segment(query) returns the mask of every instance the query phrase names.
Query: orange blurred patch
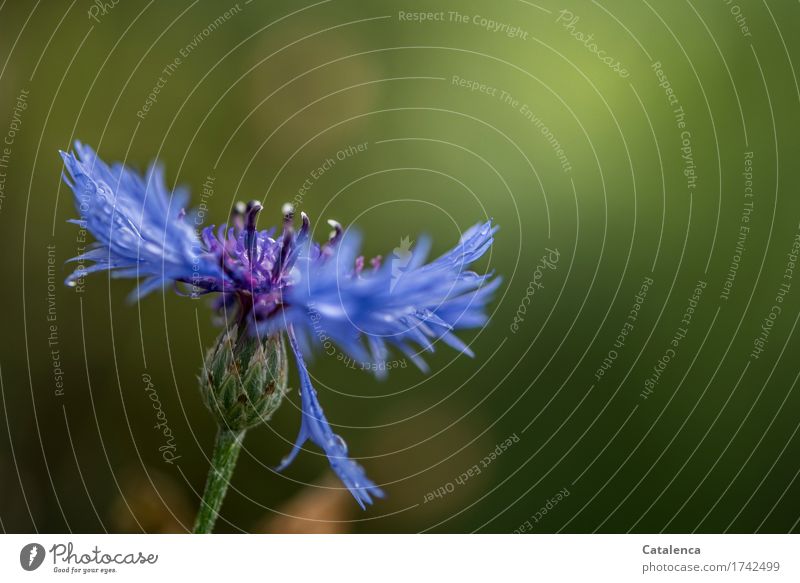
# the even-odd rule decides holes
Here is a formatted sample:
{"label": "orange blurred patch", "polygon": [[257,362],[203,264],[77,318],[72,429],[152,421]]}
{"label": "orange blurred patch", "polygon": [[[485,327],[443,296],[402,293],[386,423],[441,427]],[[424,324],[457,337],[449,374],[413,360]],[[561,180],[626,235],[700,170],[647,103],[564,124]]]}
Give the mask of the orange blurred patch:
{"label": "orange blurred patch", "polygon": [[334,534],[347,533],[352,530],[350,526],[354,513],[359,508],[348,491],[332,474],[328,474],[316,485],[307,486],[273,513],[266,516],[255,528],[254,532],[280,534]]}

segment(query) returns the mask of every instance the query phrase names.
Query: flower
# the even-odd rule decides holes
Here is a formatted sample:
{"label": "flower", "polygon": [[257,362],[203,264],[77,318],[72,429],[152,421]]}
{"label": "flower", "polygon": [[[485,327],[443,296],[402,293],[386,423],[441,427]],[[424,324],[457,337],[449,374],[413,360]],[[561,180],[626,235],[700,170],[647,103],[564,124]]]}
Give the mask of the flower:
{"label": "flower", "polygon": [[471,356],[471,350],[453,333],[458,329],[477,327],[486,322],[485,307],[501,280],[490,274],[480,275],[466,268],[490,249],[497,227],[488,221],[469,228],[454,249],[425,264],[431,241],[422,237],[412,252],[409,238],[401,241],[400,254],[384,264],[379,256],[366,269],[364,258],[358,255],[360,237],[331,220],[332,233],[323,245],[311,241],[309,218],[302,212],[299,230],[294,228],[294,209],[285,204],[282,231],[256,229],[256,220],[262,206],[256,202],[236,205],[229,225],[206,227],[199,236],[191,226],[194,214],[184,209],[189,197],[183,189],[168,190],[161,167],[154,163],[143,176],[119,163],[109,167],[88,147],[76,142],[73,153],[61,153],[68,173],[64,178],[73,190],[81,224],[97,239],[89,251],[71,260],[92,265],[78,268],[67,280],[68,285],[91,272],[107,270],[117,277],[142,278],[137,297],[170,284],[194,294],[218,294],[216,307],[240,328],[260,337],[286,334],[298,368],[302,415],[300,430],[294,446],[277,468],[280,472],[292,462],[308,439],[323,449],[332,468],[362,507],[384,493],[367,477],[363,468],[349,456],[345,442],[329,425],[309,376],[304,356],[321,344],[335,343],[351,357],[367,364],[379,375],[386,373],[385,363],[391,346],[401,351],[423,371],[428,369],[418,352],[433,351],[438,340]]}

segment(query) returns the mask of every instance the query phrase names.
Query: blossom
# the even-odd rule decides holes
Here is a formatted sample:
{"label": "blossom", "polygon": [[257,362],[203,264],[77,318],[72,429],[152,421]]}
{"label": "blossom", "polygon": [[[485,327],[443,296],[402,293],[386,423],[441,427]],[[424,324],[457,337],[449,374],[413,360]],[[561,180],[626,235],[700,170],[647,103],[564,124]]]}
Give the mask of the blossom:
{"label": "blossom", "polygon": [[64,178],[73,191],[80,219],[75,221],[92,233],[96,241],[89,251],[71,260],[81,265],[67,280],[67,285],[92,272],[107,270],[114,276],[141,279],[139,297],[168,284],[191,294],[217,294],[216,305],[232,322],[258,336],[287,335],[300,377],[301,426],[293,448],[276,469],[285,470],[309,439],[324,451],[332,468],[362,507],[384,494],[350,456],[344,440],[334,432],[326,418],[308,372],[305,356],[321,345],[336,343],[343,352],[382,375],[391,347],[400,351],[425,372],[428,368],[419,353],[433,350],[439,341],[471,356],[470,348],[455,335],[456,330],[481,326],[486,320],[485,307],[501,281],[492,274],[479,275],[467,268],[488,251],[497,228],[489,220],[467,229],[454,249],[426,264],[431,240],[421,237],[412,253],[408,239],[401,246],[399,255],[384,263],[379,256],[368,263],[359,255],[360,235],[332,220],[330,238],[320,245],[312,240],[310,219],[301,212],[299,229],[294,227],[294,209],[285,204],[281,230],[257,230],[256,220],[262,206],[257,202],[236,205],[229,224],[205,227],[198,236],[192,225],[194,214],[186,209],[188,195],[184,189],[168,189],[162,168],[154,163],[143,176],[119,163],[108,167],[91,148],[76,142],[73,153],[61,153],[67,172]]}

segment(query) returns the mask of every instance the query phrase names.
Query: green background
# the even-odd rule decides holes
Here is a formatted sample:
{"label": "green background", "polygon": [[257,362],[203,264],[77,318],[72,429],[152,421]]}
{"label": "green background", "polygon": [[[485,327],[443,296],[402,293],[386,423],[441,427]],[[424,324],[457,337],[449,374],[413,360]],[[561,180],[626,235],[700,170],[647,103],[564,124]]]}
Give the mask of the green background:
{"label": "green background", "polygon": [[[434,372],[427,377],[412,367],[397,370],[383,383],[320,352],[311,367],[327,415],[388,497],[362,513],[331,476],[318,450],[305,451],[283,476],[271,469],[289,449],[299,424],[296,390],[268,426],[249,432],[218,531],[449,532],[754,532],[796,532],[800,518],[797,327],[800,281],[784,277],[800,222],[797,163],[800,96],[797,82],[799,6],[795,1],[756,1],[450,2],[196,2],[38,3],[7,1],[0,4],[0,140],[14,130],[0,206],[2,333],[0,337],[0,518],[4,531],[181,531],[191,523],[216,426],[197,395],[195,377],[216,329],[206,302],[156,292],[138,304],[125,302],[134,282],[91,276],[80,293],[60,285],[78,248],[75,212],[57,152],[78,139],[96,148],[104,159],[144,167],[154,157],[165,163],[169,185],[186,184],[199,204],[206,176],[214,177],[206,223],[223,223],[235,200],[263,200],[262,224],[278,223],[280,208],[329,157],[333,162],[296,202],[313,220],[317,239],[327,237],[326,218],[357,226],[364,233],[366,255],[390,254],[403,237],[434,236],[434,254],[447,250],[470,224],[491,216],[501,228],[491,254],[477,265],[504,277],[487,326],[464,334],[477,355],[473,360],[442,347],[428,358]],[[684,337],[648,399],[641,392],[677,332],[698,280],[707,283]],[[155,414],[141,379],[148,373],[177,444],[178,463],[163,462]],[[653,67],[659,61],[683,110],[696,180],[690,189],[676,117]],[[595,376],[616,340],[645,278],[653,279],[633,328],[600,381]],[[469,479],[455,481],[514,433],[520,439]],[[166,66],[186,52],[145,115],[137,116]],[[758,359],[750,354],[774,305],[781,308]],[[515,333],[511,326],[532,280],[540,282]],[[477,15],[521,29],[515,38],[482,26]],[[400,12],[442,12],[441,21],[407,22]],[[623,79],[591,51],[594,45],[630,72]],[[55,283],[48,305],[48,245],[55,245]],[[494,95],[457,86],[454,76],[496,88]],[[535,275],[546,249],[558,250],[558,264]],[[64,392],[57,395],[51,350],[56,347]],[[746,197],[745,156],[752,152],[752,197]],[[720,296],[733,261],[739,265],[727,300]],[[339,161],[336,153],[363,142],[366,149]],[[782,282],[791,284],[781,303],[775,300]],[[449,21],[451,10],[467,16],[467,23]],[[542,121],[544,131],[523,114],[526,109]],[[22,91],[28,107],[13,114]],[[569,164],[566,170],[552,141],[556,140]],[[54,322],[58,345],[47,344]],[[737,251],[742,225],[750,228]]]}

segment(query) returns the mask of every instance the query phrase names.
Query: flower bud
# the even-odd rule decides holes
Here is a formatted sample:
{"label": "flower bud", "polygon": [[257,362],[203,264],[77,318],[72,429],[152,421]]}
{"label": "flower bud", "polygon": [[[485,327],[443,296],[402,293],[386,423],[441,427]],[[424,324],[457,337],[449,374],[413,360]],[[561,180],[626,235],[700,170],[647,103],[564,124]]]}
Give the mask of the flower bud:
{"label": "flower bud", "polygon": [[279,333],[262,339],[233,327],[221,334],[213,347],[208,351],[200,379],[201,392],[205,403],[222,427],[239,431],[269,420],[282,401],[287,391],[288,365],[283,338]]}

